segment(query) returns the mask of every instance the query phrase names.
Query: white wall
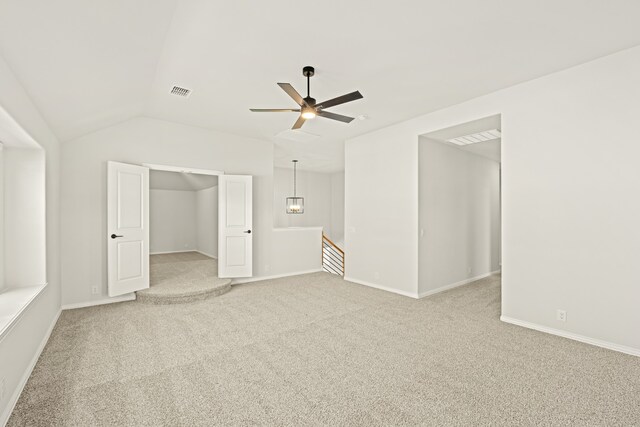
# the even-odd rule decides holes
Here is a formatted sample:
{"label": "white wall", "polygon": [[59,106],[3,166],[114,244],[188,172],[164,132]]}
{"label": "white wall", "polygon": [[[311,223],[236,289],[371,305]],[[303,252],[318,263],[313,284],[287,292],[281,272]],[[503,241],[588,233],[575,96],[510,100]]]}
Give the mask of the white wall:
{"label": "white wall", "polygon": [[40,149],[31,149],[9,148],[4,150],[4,200],[5,204],[4,217],[4,259],[5,263],[4,274],[5,283],[7,287],[20,287],[41,285],[46,283],[46,253],[45,176],[45,151]]}
{"label": "white wall", "polygon": [[[283,259],[283,252],[272,244],[273,226],[273,143],[149,118],[136,118],[62,144],[62,228],[63,232],[62,259],[64,289],[63,304],[85,303],[106,298],[106,240],[108,233],[106,229],[106,161],[111,160],[136,164],[148,163],[181,166],[203,169],[224,171],[230,174],[245,174],[253,176],[254,260],[254,276],[269,276],[299,271],[304,260],[295,257]],[[98,286],[101,291],[98,295],[91,295],[91,286]]]}
{"label": "white wall", "polygon": [[0,105],[46,152],[46,272],[48,285],[40,295],[31,303],[11,329],[5,335],[0,342],[0,378],[4,379],[4,396],[0,401],[0,424],[6,420],[17,396],[28,376],[41,346],[60,310],[60,299],[61,289],[60,282],[59,197],[59,146],[57,140],[32,102],[4,60],[0,57]]}
{"label": "white wall", "polygon": [[290,268],[290,259],[296,259],[296,273],[302,274],[312,272],[321,271],[322,267],[321,251],[322,239],[322,227],[308,227],[306,228],[288,228],[274,229],[273,240],[274,238],[274,247],[278,247],[279,255],[273,262],[274,271],[285,271]]}
{"label": "white wall", "polygon": [[[640,352],[640,312],[638,308],[640,267],[640,170],[638,163],[640,148],[637,139],[640,110],[640,46],[429,114],[347,141],[346,146],[346,222],[347,275],[401,292],[417,293],[417,239],[418,233],[417,182],[418,135],[497,114],[502,114],[502,209],[503,229],[502,262],[503,271],[502,314],[507,318],[610,343]],[[567,310],[567,322],[556,321],[556,309]],[[383,189],[372,189],[372,182],[383,182]],[[372,277],[375,269],[380,269],[379,279]]]}
{"label": "white wall", "polygon": [[4,156],[3,145],[0,141],[0,293],[4,288],[5,281],[4,278],[4,160],[3,162]]}
{"label": "white wall", "polygon": [[422,294],[499,270],[500,220],[499,163],[480,156],[421,136],[419,143],[419,282],[418,291]]}
{"label": "white wall", "polygon": [[187,191],[151,189],[149,198],[150,244],[150,254],[157,253],[191,251],[197,249],[197,214],[196,191]]}
{"label": "white wall", "polygon": [[197,198],[196,205],[197,240],[196,244],[197,250],[216,259],[218,255],[218,185],[210,188],[200,190],[195,193]]}
{"label": "white wall", "polygon": [[411,296],[417,296],[418,270],[418,134],[391,127],[345,142],[345,279]]}
{"label": "white wall", "polygon": [[293,168],[274,168],[274,224],[276,228],[295,227],[323,227],[324,233],[332,239],[341,240],[344,234],[344,172],[330,174],[297,170],[297,195],[305,199],[305,210],[303,214],[287,214],[285,209],[287,197],[293,196]]}
{"label": "white wall", "polygon": [[331,239],[342,248],[344,247],[344,222],[345,200],[345,172],[339,172],[331,174]]}

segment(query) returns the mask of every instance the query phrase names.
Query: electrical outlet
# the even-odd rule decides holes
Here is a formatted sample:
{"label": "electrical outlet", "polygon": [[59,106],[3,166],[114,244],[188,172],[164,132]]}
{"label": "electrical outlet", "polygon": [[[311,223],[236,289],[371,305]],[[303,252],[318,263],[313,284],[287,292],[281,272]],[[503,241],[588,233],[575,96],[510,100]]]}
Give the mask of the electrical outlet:
{"label": "electrical outlet", "polygon": [[473,273],[472,272],[472,268],[470,267],[468,267],[467,272],[469,274]]}
{"label": "electrical outlet", "polygon": [[97,286],[93,286],[91,290],[92,290],[92,294],[94,295],[98,295],[99,293],[99,287]]}
{"label": "electrical outlet", "polygon": [[557,312],[557,320],[559,321],[566,322],[566,317],[567,315],[565,310],[562,310],[558,309]]}
{"label": "electrical outlet", "polygon": [[271,265],[267,264],[265,266],[265,272],[269,272],[270,270],[270,266]]}

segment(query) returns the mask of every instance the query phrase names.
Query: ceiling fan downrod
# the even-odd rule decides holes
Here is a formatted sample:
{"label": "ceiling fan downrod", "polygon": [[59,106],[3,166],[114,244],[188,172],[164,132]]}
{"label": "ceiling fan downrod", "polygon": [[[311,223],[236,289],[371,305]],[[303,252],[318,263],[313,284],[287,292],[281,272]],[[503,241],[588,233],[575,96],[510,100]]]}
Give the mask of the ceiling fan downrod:
{"label": "ceiling fan downrod", "polygon": [[303,68],[303,74],[307,79],[307,96],[305,99],[308,105],[312,106],[315,105],[315,99],[313,99],[310,95],[310,78],[315,74],[315,70],[314,67],[310,66],[306,66],[304,67]]}

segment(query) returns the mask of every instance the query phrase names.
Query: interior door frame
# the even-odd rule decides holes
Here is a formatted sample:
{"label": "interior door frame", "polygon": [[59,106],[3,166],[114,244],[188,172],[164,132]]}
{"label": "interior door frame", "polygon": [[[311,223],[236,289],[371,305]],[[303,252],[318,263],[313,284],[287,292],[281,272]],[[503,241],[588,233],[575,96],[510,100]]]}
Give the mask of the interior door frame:
{"label": "interior door frame", "polygon": [[[190,174],[194,174],[214,176],[218,176],[225,175],[224,171],[204,169],[195,168],[182,166],[166,165],[146,163],[142,163],[142,166],[146,167],[150,170],[163,171]],[[218,224],[215,225],[218,227]]]}
{"label": "interior door frame", "polygon": [[145,163],[141,164],[151,170],[174,172],[191,174],[195,174],[217,176],[223,175],[226,173],[224,171],[201,169],[182,166],[165,165]]}

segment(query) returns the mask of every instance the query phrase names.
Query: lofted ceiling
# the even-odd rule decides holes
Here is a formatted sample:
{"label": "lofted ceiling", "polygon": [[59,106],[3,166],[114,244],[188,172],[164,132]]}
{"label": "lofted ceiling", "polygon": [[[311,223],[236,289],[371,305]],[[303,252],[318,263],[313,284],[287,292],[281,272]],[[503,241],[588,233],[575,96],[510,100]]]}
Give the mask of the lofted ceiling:
{"label": "lofted ceiling", "polygon": [[[477,0],[402,0],[386,2],[328,0],[322,3],[276,0],[271,1],[153,0],[0,0],[0,51],[60,140],[68,140],[137,116],[147,116],[275,142],[275,166],[287,166],[293,157],[300,159],[307,169],[328,172],[343,169],[344,140],[397,122],[640,44],[640,33],[637,29],[640,4],[637,0],[539,0]],[[362,92],[364,99],[330,109],[335,112],[365,119],[346,124],[316,117],[301,129],[313,137],[298,141],[275,136],[295,122],[296,113],[250,113],[249,108],[296,108],[294,103],[275,83],[289,82],[302,93],[306,85],[301,70],[304,65],[316,66],[310,94],[320,101],[356,90]],[[174,84],[193,90],[187,99],[168,94]]]}

